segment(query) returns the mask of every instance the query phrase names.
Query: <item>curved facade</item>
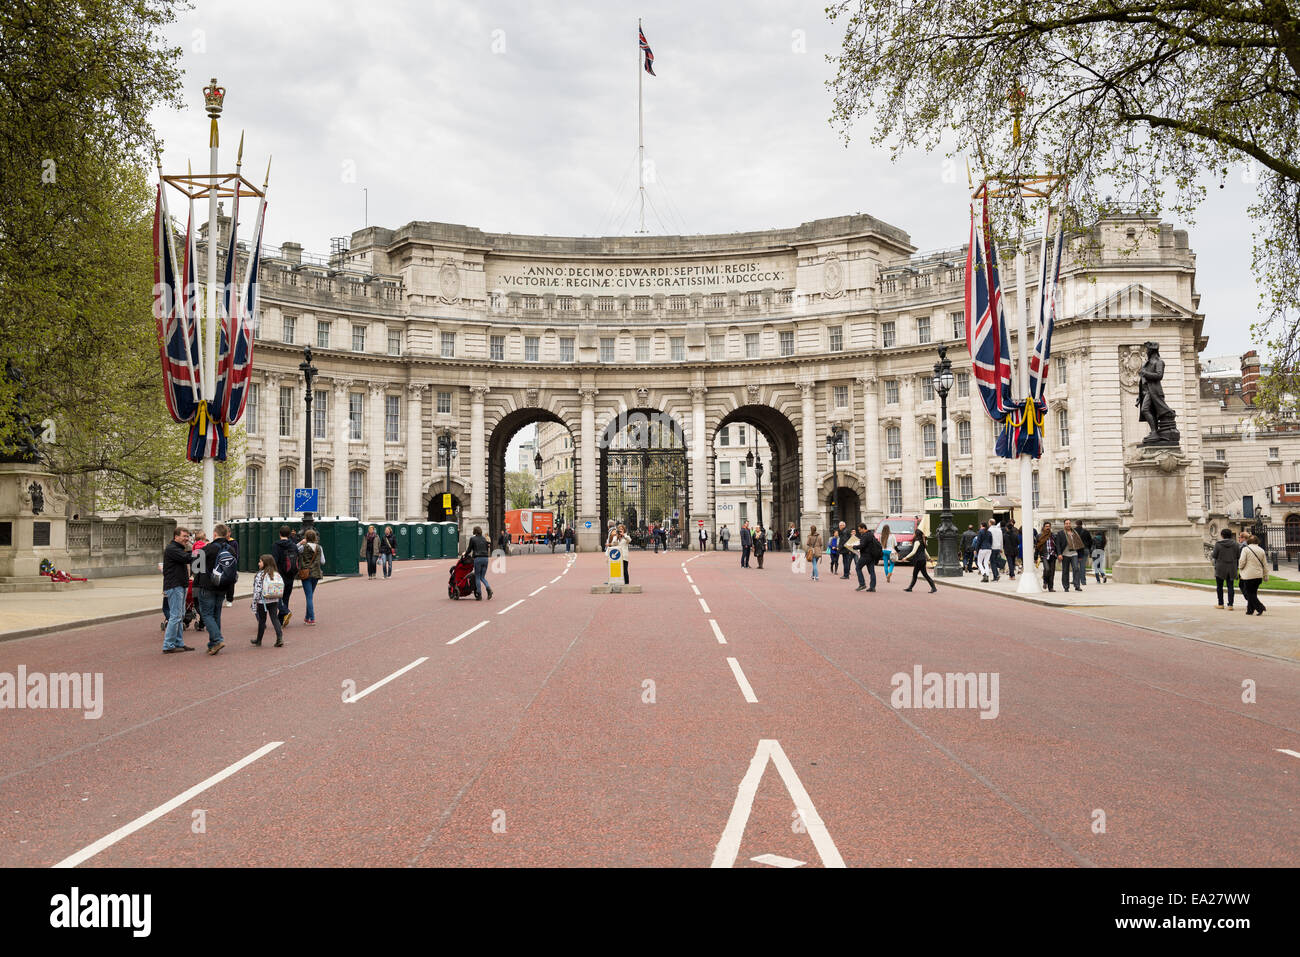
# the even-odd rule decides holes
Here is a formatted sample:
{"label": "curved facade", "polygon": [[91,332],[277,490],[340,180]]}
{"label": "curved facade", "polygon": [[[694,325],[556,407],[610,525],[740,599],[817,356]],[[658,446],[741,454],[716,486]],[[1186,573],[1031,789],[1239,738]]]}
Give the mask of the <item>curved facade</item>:
{"label": "curved facade", "polygon": [[[747,422],[761,431],[772,452],[763,497],[773,523],[825,524],[833,487],[825,436],[837,424],[851,436],[837,469],[843,502],[851,492],[865,518],[922,511],[939,453],[940,405],[928,386],[937,346],[947,344],[959,379],[948,401],[954,497],[1020,495],[1018,466],[993,456],[993,429],[969,383],[962,320],[964,247],[918,255],[904,231],[863,214],[807,222],[797,228],[725,235],[581,238],[494,234],[463,226],[424,222],[354,232],[349,249],[314,262],[292,243],[265,252],[247,461],[246,514],[277,515],[303,474],[301,346],[311,343],[317,368],[314,457],[326,513],[406,520],[441,517],[441,492],[453,493],[464,524],[498,525],[506,443],[515,430],[534,421],[558,422],[572,436],[573,515],[583,547],[597,547],[606,512],[611,436],[648,422],[679,430],[684,456],[676,495],[685,525],[715,527],[715,437],[723,423]],[[1136,359],[1145,340],[1158,340],[1169,368],[1164,390],[1178,414],[1186,450],[1199,462],[1197,352],[1203,345],[1193,255],[1185,233],[1151,219],[1109,219],[1075,240],[1063,266],[1064,312],[1054,339],[1045,454],[1036,467],[1038,504],[1048,518],[1067,513],[1103,525],[1119,525],[1125,509],[1124,447],[1143,435],[1133,407]],[[437,453],[438,435],[449,431],[459,445],[450,473]],[[1191,501],[1188,514],[1202,516],[1201,502]]]}

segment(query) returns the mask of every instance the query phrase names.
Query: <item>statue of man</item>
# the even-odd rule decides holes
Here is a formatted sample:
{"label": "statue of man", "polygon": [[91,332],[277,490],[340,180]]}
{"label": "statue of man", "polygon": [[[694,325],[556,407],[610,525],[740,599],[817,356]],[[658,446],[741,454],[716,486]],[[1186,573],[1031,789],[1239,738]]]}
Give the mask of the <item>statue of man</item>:
{"label": "statue of man", "polygon": [[1147,360],[1139,372],[1137,403],[1141,420],[1148,424],[1150,431],[1142,441],[1143,445],[1166,444],[1177,445],[1181,436],[1175,427],[1176,414],[1166,401],[1162,385],[1165,366],[1159,354],[1159,344],[1149,340],[1144,345],[1147,351]]}

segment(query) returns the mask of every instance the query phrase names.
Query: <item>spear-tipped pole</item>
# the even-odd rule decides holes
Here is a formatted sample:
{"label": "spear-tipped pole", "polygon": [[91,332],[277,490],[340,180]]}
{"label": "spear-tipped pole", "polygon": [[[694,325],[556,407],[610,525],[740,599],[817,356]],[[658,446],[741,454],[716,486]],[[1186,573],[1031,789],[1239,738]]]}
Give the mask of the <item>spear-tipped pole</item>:
{"label": "spear-tipped pole", "polygon": [[[206,349],[203,358],[203,380],[205,401],[215,400],[216,378],[217,327],[217,184],[219,172],[219,134],[218,121],[223,108],[225,90],[212,78],[210,85],[204,88],[205,108],[210,118],[210,173],[207,245],[207,290],[205,316],[205,333]],[[206,454],[202,461],[201,527],[205,534],[211,535],[214,523],[215,507],[215,460]],[[202,421],[206,421],[206,414],[201,412]]]}

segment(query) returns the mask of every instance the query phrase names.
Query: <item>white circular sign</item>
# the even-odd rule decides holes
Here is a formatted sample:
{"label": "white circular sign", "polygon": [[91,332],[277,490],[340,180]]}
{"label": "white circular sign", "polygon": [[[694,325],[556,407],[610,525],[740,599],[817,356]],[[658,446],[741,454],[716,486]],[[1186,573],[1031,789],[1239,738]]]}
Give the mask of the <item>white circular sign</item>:
{"label": "white circular sign", "polygon": [[618,547],[610,547],[608,554],[609,561],[617,561],[621,560],[621,549]]}

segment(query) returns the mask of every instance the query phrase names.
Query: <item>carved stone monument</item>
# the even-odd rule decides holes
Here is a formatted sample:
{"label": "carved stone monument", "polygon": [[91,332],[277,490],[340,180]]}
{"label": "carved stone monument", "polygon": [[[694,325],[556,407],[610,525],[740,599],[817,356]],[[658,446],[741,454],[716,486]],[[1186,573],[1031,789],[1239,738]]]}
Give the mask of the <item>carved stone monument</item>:
{"label": "carved stone monument", "polygon": [[1121,540],[1121,557],[1112,570],[1116,581],[1132,583],[1151,583],[1164,578],[1205,578],[1208,567],[1200,535],[1188,514],[1186,473],[1191,461],[1179,448],[1179,434],[1175,426],[1175,413],[1165,400],[1162,385],[1164,365],[1155,342],[1146,342],[1147,360],[1138,372],[1138,405],[1140,417],[1151,429],[1141,443],[1128,446],[1125,461],[1132,519]]}

